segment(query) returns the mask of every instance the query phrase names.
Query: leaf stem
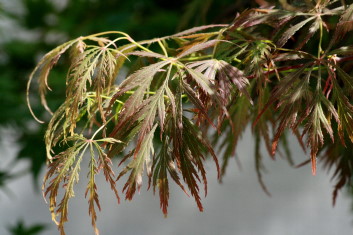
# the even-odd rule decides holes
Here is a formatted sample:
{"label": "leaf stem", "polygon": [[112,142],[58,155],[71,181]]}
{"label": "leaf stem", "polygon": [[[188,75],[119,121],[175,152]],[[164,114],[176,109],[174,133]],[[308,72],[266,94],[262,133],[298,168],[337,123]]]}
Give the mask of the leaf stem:
{"label": "leaf stem", "polygon": [[92,141],[93,141],[96,135],[110,122],[115,116],[114,114],[112,117],[111,117],[104,123],[98,128],[89,140]]}
{"label": "leaf stem", "polygon": [[320,17],[320,25],[319,23],[320,31],[320,35],[318,47],[318,57],[317,57],[318,59],[321,58],[322,52],[322,46],[323,30],[323,23],[321,17],[322,16],[318,16]]}
{"label": "leaf stem", "polygon": [[[155,95],[156,93],[157,92],[149,91],[144,93],[146,94]],[[134,91],[127,91],[124,93],[129,94],[133,94],[136,92]],[[183,98],[187,97],[184,93],[181,97]],[[164,98],[168,99],[170,98],[166,95],[164,95]]]}
{"label": "leaf stem", "polygon": [[182,58],[178,60],[180,61],[198,61],[200,60],[212,58],[212,55],[206,55],[204,56],[192,57],[186,58]]}
{"label": "leaf stem", "polygon": [[168,57],[168,55],[167,51],[165,47],[161,41],[162,40],[158,40],[158,43],[162,50],[165,56]]}
{"label": "leaf stem", "polygon": [[[90,92],[93,94],[88,94],[87,97],[90,98],[96,98],[97,97],[95,93],[96,92]],[[108,99],[112,99],[112,97],[107,96],[103,95],[100,95],[101,98]],[[125,103],[117,99],[114,101],[121,104],[123,104]]]}
{"label": "leaf stem", "polygon": [[[216,40],[222,40],[223,38],[223,32],[227,29],[221,29],[218,33]],[[212,57],[213,59],[216,53],[217,47],[219,42],[216,42],[215,46],[213,48]]]}

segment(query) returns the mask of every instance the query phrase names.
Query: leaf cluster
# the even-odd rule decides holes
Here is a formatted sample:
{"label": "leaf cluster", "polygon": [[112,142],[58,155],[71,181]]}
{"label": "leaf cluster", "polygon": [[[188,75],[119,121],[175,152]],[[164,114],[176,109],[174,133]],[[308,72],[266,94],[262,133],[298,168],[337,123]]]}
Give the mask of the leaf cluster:
{"label": "leaf cluster", "polygon": [[[200,185],[204,184],[204,190],[207,195],[207,178],[204,164],[207,154],[212,157],[221,178],[225,173],[229,160],[235,153],[238,141],[247,126],[251,123],[256,142],[256,170],[263,189],[268,192],[262,180],[262,157],[260,146],[264,142],[270,156],[274,159],[280,143],[292,165],[286,139],[287,130],[291,130],[304,149],[309,148],[312,173],[316,175],[316,163],[319,156],[329,168],[336,167],[335,175],[338,179],[334,193],[334,201],[339,189],[349,182],[352,173],[346,148],[353,144],[353,107],[351,103],[353,87],[351,71],[353,55],[351,36],[353,13],[353,5],[345,5],[338,1],[321,1],[307,1],[298,8],[290,10],[286,7],[275,9],[249,9],[238,15],[231,24],[199,26],[170,36],[137,42],[125,33],[112,31],[76,38],[56,48],[45,55],[31,74],[28,86],[28,93],[33,78],[38,78],[40,95],[43,106],[51,113],[45,99],[50,71],[64,53],[70,54],[71,62],[66,79],[66,98],[64,103],[54,112],[45,135],[49,165],[43,188],[49,202],[53,220],[57,222],[60,231],[64,235],[64,224],[68,219],[68,202],[74,195],[74,186],[78,181],[82,159],[89,153],[89,181],[86,192],[92,223],[96,233],[96,208],[100,209],[95,176],[102,170],[119,202],[119,196],[115,183],[125,175],[129,174],[122,190],[126,199],[131,200],[136,192],[140,190],[145,171],[154,190],[159,192],[161,210],[166,216],[169,197],[169,179],[173,180],[186,193],[194,198],[199,209],[203,210],[200,194]],[[124,165],[116,177],[112,167],[112,158],[122,156],[119,166]],[[221,168],[215,150],[224,151]],[[58,192],[62,185],[64,189],[62,200],[57,204]],[[129,67],[127,76],[122,72]],[[58,149],[59,144],[63,150]]]}

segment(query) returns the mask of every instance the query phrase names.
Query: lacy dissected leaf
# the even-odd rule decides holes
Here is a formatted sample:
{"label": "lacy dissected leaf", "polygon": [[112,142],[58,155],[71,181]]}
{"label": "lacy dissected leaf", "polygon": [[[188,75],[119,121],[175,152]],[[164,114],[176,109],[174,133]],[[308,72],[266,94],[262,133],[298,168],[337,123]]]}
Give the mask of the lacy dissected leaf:
{"label": "lacy dissected leaf", "polygon": [[331,45],[336,43],[346,35],[346,33],[352,30],[353,30],[353,4],[351,4],[344,12],[341,16],[340,20],[339,21],[336,26],[335,32],[332,38],[330,43]]}
{"label": "lacy dissected leaf", "polygon": [[277,101],[277,109],[281,110],[277,120],[279,120],[277,128],[275,135],[273,139],[272,148],[271,154],[274,155],[276,151],[278,143],[280,139],[286,128],[292,128],[295,133],[296,127],[297,116],[304,112],[303,107],[306,103],[311,101],[312,93],[309,86],[309,81],[311,74],[311,70],[305,72],[306,68],[310,65],[306,65],[299,69],[295,72],[288,75],[283,79],[279,83],[274,89],[274,91],[270,98],[268,103],[266,107],[273,102]]}
{"label": "lacy dissected leaf", "polygon": [[180,37],[182,36],[191,34],[201,31],[211,28],[221,27],[225,27],[229,25],[225,24],[214,24],[212,25],[207,25],[195,27],[178,33],[171,36],[172,37]]}
{"label": "lacy dissected leaf", "polygon": [[216,74],[218,70],[219,65],[219,61],[214,59],[210,60],[205,60],[193,62],[188,64],[187,66],[194,69],[199,72],[203,73],[208,79],[214,83],[215,83],[216,78]]}
{"label": "lacy dissected leaf", "polygon": [[212,106],[211,102],[221,104],[220,109],[224,109],[228,102],[228,99],[224,99],[224,93],[218,89],[216,85],[216,74],[218,69],[218,65],[217,61],[211,60],[207,60],[205,61],[200,61],[187,64],[187,67],[194,70],[197,73],[193,76],[200,74],[204,77],[201,77],[200,81],[196,80],[196,83],[202,85],[202,81],[206,81],[207,88],[206,93],[202,87],[198,89],[200,91],[194,91],[191,77],[189,78],[189,84],[187,79],[183,84],[183,86],[188,97],[198,110],[205,118],[209,119],[208,114],[207,115],[208,109]]}
{"label": "lacy dissected leaf", "polygon": [[348,146],[345,146],[337,142],[328,146],[326,150],[322,156],[322,160],[324,163],[324,167],[329,170],[334,169],[333,176],[332,174],[332,179],[336,179],[336,184],[335,182],[334,190],[332,195],[333,205],[335,205],[339,189],[340,190],[346,185],[351,185],[353,168],[352,153],[351,151],[353,147],[352,143],[350,141],[346,141]]}
{"label": "lacy dissected leaf", "polygon": [[[207,195],[207,182],[205,164],[206,154],[211,155],[220,175],[224,175],[230,157],[234,155],[238,142],[248,123],[253,121],[253,133],[255,137],[255,166],[259,182],[264,191],[269,194],[262,178],[264,170],[261,148],[263,142],[273,159],[278,145],[283,144],[286,156],[286,130],[290,129],[302,145],[304,136],[310,149],[313,175],[316,170],[316,156],[324,149],[326,153],[323,158],[329,168],[337,165],[334,176],[338,177],[334,192],[334,201],[339,189],[350,181],[352,168],[347,153],[353,142],[353,80],[351,76],[352,46],[349,38],[334,47],[352,28],[352,5],[339,7],[340,1],[280,1],[285,10],[293,7],[294,11],[274,9],[252,9],[239,14],[231,25],[211,25],[197,27],[174,35],[137,42],[124,33],[112,31],[78,38],[62,45],[45,55],[31,75],[28,90],[34,75],[39,75],[39,88],[43,106],[49,110],[44,97],[48,88],[48,74],[63,53],[71,48],[71,64],[67,77],[66,100],[53,114],[45,136],[49,169],[44,181],[44,194],[48,197],[53,220],[57,222],[60,232],[64,235],[64,224],[68,219],[68,202],[74,195],[74,186],[78,180],[81,162],[87,149],[90,149],[88,180],[85,196],[88,200],[89,215],[96,234],[100,233],[96,227],[97,211],[100,207],[97,191],[96,177],[101,170],[119,202],[119,197],[115,182],[129,173],[123,189],[126,199],[132,199],[136,191],[141,189],[143,175],[146,171],[154,190],[159,190],[161,211],[166,215],[168,211],[171,179],[194,198],[199,209],[203,210],[199,187],[203,185]],[[215,127],[214,141],[224,153],[222,168],[220,173],[217,158],[207,136],[210,126]],[[120,154],[125,155],[120,164],[128,162],[116,176],[112,167],[112,158]],[[115,80],[123,65],[124,69],[119,75],[124,76],[125,68],[130,69],[120,84],[115,84]],[[125,66],[125,62],[129,60],[126,55],[138,57],[136,63],[131,66]],[[123,36],[110,40],[102,35],[118,34]],[[59,191],[63,185],[62,200],[57,204]],[[65,150],[55,155],[60,147]],[[82,135],[92,135],[88,139]],[[122,46],[116,45],[125,40]]]}
{"label": "lacy dissected leaf", "polygon": [[353,144],[353,106],[348,98],[345,94],[344,90],[340,87],[337,80],[333,78],[333,98],[336,102],[337,107],[337,111],[340,122],[338,124],[338,133],[340,137],[342,143],[345,144],[344,138],[344,133],[346,133],[350,139],[350,140]]}
{"label": "lacy dissected leaf", "polygon": [[315,19],[314,15],[313,17],[310,17],[305,20],[300,22],[301,23],[296,24],[285,31],[277,41],[276,45],[279,47],[280,47],[284,46],[289,39],[299,30],[304,26],[311,21]]}
{"label": "lacy dissected leaf", "polygon": [[[79,178],[80,164],[82,160],[84,153],[88,146],[87,142],[85,140],[82,136],[75,136],[68,138],[68,141],[74,141],[73,147],[70,147],[53,158],[53,162],[49,166],[48,171],[44,179],[43,188],[46,186],[48,179],[49,181],[44,194],[45,196],[49,195],[49,201],[50,211],[52,215],[52,220],[56,222],[61,233],[64,234],[64,223],[68,221],[67,214],[68,216],[68,205],[69,199],[74,196],[74,185],[78,182]],[[60,203],[57,206],[57,197],[59,188],[62,183],[65,191]],[[56,217],[59,216],[59,220],[57,223]]]}
{"label": "lacy dissected leaf", "polygon": [[39,93],[41,97],[41,101],[43,105],[46,109],[47,111],[51,112],[48,106],[46,101],[45,96],[47,89],[51,90],[50,89],[48,85],[48,78],[50,71],[55,64],[57,63],[61,56],[63,54],[74,44],[77,42],[77,38],[73,40],[69,41],[57,47],[43,56],[43,57],[38,63],[30,75],[27,85],[27,103],[31,113],[36,120],[41,123],[42,123],[34,114],[31,108],[31,106],[29,100],[29,93],[30,87],[32,80],[34,77],[38,72],[39,70]]}
{"label": "lacy dissected leaf", "polygon": [[108,48],[104,48],[100,49],[102,50],[95,72],[95,76],[93,78],[93,82],[94,88],[96,95],[96,101],[97,101],[102,120],[105,122],[105,116],[104,118],[102,99],[102,95],[109,94],[115,81],[116,75],[116,56],[113,55],[111,50]]}
{"label": "lacy dissected leaf", "polygon": [[[160,126],[163,131],[165,112],[164,94],[169,91],[168,84],[171,74],[172,65],[170,65],[167,73],[160,79],[164,79],[160,88],[151,96],[148,94],[153,77],[157,73],[162,71],[159,70],[171,61],[163,61],[156,64],[147,70],[151,74],[145,74],[145,68],[129,76],[129,82],[122,83],[118,92],[114,96],[113,101],[124,92],[137,87],[137,88],[133,93],[126,101],[119,116],[118,121],[109,135],[124,142],[125,144],[113,145],[109,153],[109,157],[119,153],[132,139],[137,132],[139,132],[136,148],[138,150],[144,138],[151,130],[155,120],[157,112],[159,114]],[[171,93],[170,91],[168,97],[172,100]],[[144,77],[146,76],[152,76],[150,77]]]}
{"label": "lacy dissected leaf", "polygon": [[167,59],[168,58],[163,55],[157,53],[145,51],[136,51],[128,53],[130,55],[134,55],[142,57],[146,57],[161,58]]}
{"label": "lacy dissected leaf", "polygon": [[88,203],[89,205],[89,214],[91,217],[91,222],[96,234],[99,234],[98,227],[97,229],[96,223],[97,217],[95,207],[99,207],[98,208],[100,211],[101,209],[97,192],[97,188],[96,184],[95,177],[98,172],[98,169],[97,162],[94,156],[95,155],[94,150],[92,145],[90,145],[91,158],[89,164],[89,171],[88,175],[89,181],[86,189],[85,196],[89,195]]}
{"label": "lacy dissected leaf", "polygon": [[[118,133],[123,128],[130,126],[136,122],[138,122],[139,133],[137,139],[136,146],[133,152],[133,159],[121,173],[118,177],[118,179],[125,174],[131,169],[131,173],[127,183],[125,184],[124,189],[126,192],[126,199],[131,200],[137,188],[139,190],[142,184],[142,174],[144,170],[144,164],[146,164],[147,174],[151,176],[151,165],[150,154],[153,154],[153,145],[152,141],[157,124],[155,124],[156,115],[158,114],[162,132],[163,130],[165,115],[165,104],[164,95],[169,88],[168,87],[171,73],[172,65],[169,65],[168,71],[165,76],[162,77],[164,80],[158,90],[154,92],[154,94],[145,99],[145,94],[140,89],[147,91],[151,82],[152,81],[148,81],[144,88],[143,84],[128,98],[120,115],[118,122],[113,131],[112,134]],[[136,108],[130,106],[134,104]],[[160,67],[165,65],[164,62]],[[139,92],[143,94],[138,94]]]}
{"label": "lacy dissected leaf", "polygon": [[[320,38],[322,38],[322,31],[324,26],[329,31],[329,25],[331,22],[327,16],[341,15],[343,7],[333,8],[329,5],[337,1],[318,1],[315,5],[310,2],[312,1],[307,1],[306,7],[287,11],[288,12],[292,11],[296,12],[296,16],[295,20],[288,22],[292,24],[295,21],[294,25],[289,27],[289,25],[285,23],[284,27],[278,27],[278,34],[277,46],[280,47],[284,46],[288,40],[298,32],[302,28],[308,31],[301,30],[306,33],[302,33],[302,37],[298,37],[298,44],[296,49],[298,50],[304,46],[308,41],[309,39],[313,37],[315,33],[320,29]],[[310,26],[304,27],[311,21],[313,21]],[[299,19],[304,17],[308,17],[304,20],[304,19],[299,21]]]}
{"label": "lacy dissected leaf", "polygon": [[160,72],[163,67],[172,62],[168,60],[166,61],[161,61],[145,67],[139,70],[132,74],[123,81],[118,88],[118,92],[114,96],[111,102],[112,103],[120,96],[126,92],[126,91],[130,91],[137,88],[137,89],[131,97],[130,100],[132,105],[130,106],[125,105],[130,111],[125,111],[127,115],[131,113],[141,102],[146,94],[144,92],[148,89],[153,78],[158,72]]}
{"label": "lacy dissected leaf", "polygon": [[[90,153],[89,173],[88,174],[89,181],[86,189],[85,196],[89,195],[88,204],[89,202],[89,214],[91,217],[91,222],[96,234],[96,235],[100,234],[96,225],[97,217],[95,207],[97,207],[100,211],[101,209],[97,192],[97,188],[95,180],[95,176],[99,173],[101,169],[103,169],[103,173],[107,182],[110,184],[112,190],[115,194],[118,203],[120,203],[120,198],[118,194],[118,190],[116,189],[115,174],[112,169],[112,161],[108,158],[106,153],[105,153],[103,148],[99,144],[100,142],[108,144],[120,143],[122,142],[112,138],[104,138],[97,140],[89,141]],[[98,156],[98,162],[95,157],[96,152]]]}
{"label": "lacy dissected leaf", "polygon": [[243,71],[242,71],[237,68],[233,66],[232,66],[224,61],[220,61],[220,65],[218,77],[218,81],[222,90],[226,90],[226,85],[230,80],[232,84],[236,86],[239,91],[244,95],[245,95],[250,102],[251,103],[253,103],[251,98],[250,95],[247,90],[247,86],[249,85],[249,81],[248,80],[244,75]]}
{"label": "lacy dissected leaf", "polygon": [[329,135],[333,141],[334,140],[332,126],[331,128],[331,123],[324,111],[323,106],[326,108],[330,115],[333,115],[337,122],[339,122],[338,114],[334,107],[332,103],[328,100],[320,93],[316,92],[312,101],[307,105],[306,109],[300,117],[301,122],[304,118],[308,119],[304,127],[303,136],[307,133],[307,142],[310,147],[311,151],[312,171],[313,175],[317,174],[316,173],[316,157],[320,147],[324,144],[324,138],[323,127]]}
{"label": "lacy dissected leaf", "polygon": [[[72,127],[71,123],[72,123],[70,119],[66,119],[66,113],[70,111],[71,104],[73,100],[72,99],[68,99],[55,111],[48,125],[45,135],[45,140],[47,156],[48,160],[51,160],[54,149],[62,139],[64,142],[68,136],[70,136],[69,132]],[[78,112],[78,116],[76,120],[74,126],[83,119],[87,116],[87,123],[93,122],[91,121],[94,120],[95,116],[99,111],[99,105],[97,100],[94,100],[95,94],[87,94],[82,105],[79,108]],[[104,105],[110,101],[105,101],[100,105]]]}
{"label": "lacy dissected leaf", "polygon": [[70,132],[73,133],[75,126],[79,108],[82,104],[86,93],[91,85],[95,91],[96,97],[101,115],[102,119],[104,120],[102,105],[102,100],[103,90],[109,93],[114,81],[115,77],[113,77],[115,74],[116,58],[111,53],[109,48],[103,47],[92,46],[77,56],[75,60],[72,64],[67,79],[67,90],[66,94],[68,99],[72,99],[72,103],[67,108],[71,110],[66,112],[67,119],[69,119],[72,124],[70,128]]}
{"label": "lacy dissected leaf", "polygon": [[[97,192],[97,187],[95,178],[102,168],[107,181],[111,186],[119,202],[118,192],[115,186],[115,175],[111,168],[112,163],[105,153],[103,148],[99,144],[100,142],[108,144],[121,143],[117,140],[112,138],[105,138],[97,140],[88,140],[82,136],[78,135],[65,138],[67,143],[72,143],[72,146],[55,156],[49,166],[48,171],[44,179],[43,188],[46,187],[44,195],[49,197],[50,210],[52,215],[52,219],[57,223],[61,234],[65,234],[64,229],[64,223],[68,221],[68,205],[70,198],[74,197],[74,185],[78,183],[79,179],[80,165],[86,151],[89,147],[90,156],[88,178],[88,182],[85,194],[86,198],[88,195],[89,212],[96,235],[99,234],[96,224],[97,217],[95,208],[101,209]],[[57,206],[57,198],[60,185],[65,189],[61,202]],[[57,216],[59,216],[59,222],[55,221]],[[98,161],[95,156],[96,152],[98,155]]]}
{"label": "lacy dissected leaf", "polygon": [[217,87],[213,78],[211,77],[207,77],[202,73],[186,65],[185,68],[186,73],[184,75],[182,81],[183,90],[189,99],[195,106],[194,112],[196,113],[195,118],[199,124],[205,121],[213,126],[214,126],[212,120],[214,117],[218,117],[218,120],[221,120],[225,113],[228,117],[226,106],[227,102],[223,101],[221,96],[218,94]]}
{"label": "lacy dissected leaf", "polygon": [[219,174],[219,167],[217,158],[212,148],[195,124],[185,117],[183,117],[179,114],[174,118],[171,131],[172,145],[172,153],[175,158],[178,168],[181,172],[184,181],[187,185],[198,206],[199,210],[203,211],[199,190],[198,182],[201,180],[198,172],[200,172],[204,185],[205,193],[207,195],[207,181],[206,174],[203,163],[204,159],[204,155],[207,151],[211,154],[216,164],[218,172]]}
{"label": "lacy dissected leaf", "polygon": [[185,68],[188,73],[193,80],[194,81],[197,83],[198,87],[202,89],[202,91],[208,95],[209,96],[214,96],[215,92],[216,94],[216,90],[215,86],[211,80],[211,79],[202,74],[202,73],[195,70],[191,68],[186,66]]}
{"label": "lacy dissected leaf", "polygon": [[144,106],[141,110],[141,114],[139,114],[139,119],[141,119],[141,125],[140,132],[139,136],[137,140],[136,149],[137,151],[139,148],[139,144],[142,143],[143,139],[144,139],[146,134],[148,134],[151,130],[154,124],[157,112],[159,114],[161,130],[163,130],[164,121],[165,117],[165,111],[164,97],[165,89],[168,83],[168,79],[166,79],[163,85],[157,90],[155,95],[151,96],[146,102],[148,102],[148,104]]}
{"label": "lacy dissected leaf", "polygon": [[140,190],[142,183],[142,175],[144,171],[145,165],[146,165],[147,174],[150,175],[151,173],[151,157],[154,153],[153,142],[153,138],[155,130],[157,126],[156,124],[149,133],[145,135],[145,137],[142,142],[139,149],[135,149],[133,153],[133,160],[123,169],[119,175],[117,180],[118,180],[129,171],[132,171],[128,179],[128,180],[124,186],[123,191],[126,191],[126,199],[132,200],[134,194],[136,189]]}
{"label": "lacy dissected leaf", "polygon": [[267,81],[267,77],[265,73],[263,73],[264,69],[264,68],[268,67],[268,64],[271,59],[271,52],[273,48],[273,44],[268,41],[260,40],[256,40],[250,43],[245,59],[241,62],[245,65],[244,73],[247,74],[252,75],[257,81],[257,89],[259,93],[263,86],[264,87]]}
{"label": "lacy dissected leaf", "polygon": [[52,161],[52,149],[65,135],[65,131],[67,131],[66,123],[65,118],[65,112],[67,105],[68,104],[64,103],[57,109],[49,123],[44,137],[45,139],[47,158]]}
{"label": "lacy dissected leaf", "polygon": [[260,185],[263,191],[269,196],[271,196],[271,195],[264,182],[262,174],[266,170],[263,164],[263,156],[261,152],[261,138],[263,135],[261,128],[257,128],[257,129],[255,132],[255,169],[257,174],[257,178]]}
{"label": "lacy dissected leaf", "polygon": [[153,174],[153,188],[155,193],[156,187],[158,187],[159,191],[160,202],[160,206],[165,216],[167,215],[168,211],[169,192],[169,188],[168,173],[175,183],[186,193],[184,187],[181,183],[180,180],[171,150],[169,146],[171,140],[166,136],[164,136],[162,146],[159,153],[155,158],[153,162],[154,162],[152,170]]}
{"label": "lacy dissected leaf", "polygon": [[343,91],[350,96],[352,96],[353,94],[353,77],[346,72],[341,68],[338,66],[333,67],[336,69],[337,73],[336,73],[339,78],[343,83],[344,84],[343,89],[344,87]]}
{"label": "lacy dissected leaf", "polygon": [[[162,135],[164,128],[164,123],[166,114],[165,93],[171,103],[173,103],[174,98],[170,91],[169,87],[169,83],[171,78],[172,65],[170,64],[167,72],[163,78],[164,80],[161,85],[155,93],[155,94],[151,96],[149,104],[142,108],[140,117],[143,121],[141,127],[141,134],[138,140],[138,143],[144,138],[142,134],[148,133],[151,129],[154,123],[155,119],[156,113],[158,113],[159,120],[159,124],[161,131]],[[138,149],[139,144],[136,145]]]}
{"label": "lacy dissected leaf", "polygon": [[225,175],[228,164],[230,158],[235,155],[235,151],[237,147],[238,142],[249,123],[251,119],[251,104],[245,96],[239,96],[235,98],[235,102],[230,105],[229,111],[229,115],[232,121],[232,125],[229,124],[229,121],[225,121],[222,126],[222,135],[215,134],[214,139],[214,144],[220,141],[219,148],[224,149],[222,166],[221,169],[221,174],[222,178]]}
{"label": "lacy dissected leaf", "polygon": [[192,63],[187,66],[193,69],[194,67],[196,71],[200,72],[211,81],[218,86],[218,92],[220,96],[226,102],[231,98],[230,94],[232,93],[232,85],[235,85],[239,91],[247,97],[251,102],[251,98],[247,90],[247,85],[249,85],[249,81],[244,75],[242,71],[224,61],[220,60],[221,61],[215,60],[206,60]]}
{"label": "lacy dissected leaf", "polygon": [[201,51],[214,46],[218,43],[222,41],[220,40],[212,40],[208,41],[199,43],[197,41],[196,43],[189,46],[180,53],[179,53],[177,57],[180,58],[184,57],[193,53],[198,52],[196,51]]}
{"label": "lacy dissected leaf", "polygon": [[231,30],[242,28],[247,28],[255,26],[262,24],[267,24],[272,26],[273,27],[277,28],[281,25],[285,23],[289,20],[293,18],[298,13],[294,12],[286,11],[275,9],[250,9],[243,12],[238,16],[236,17],[231,26],[230,29]]}
{"label": "lacy dissected leaf", "polygon": [[310,26],[308,29],[308,31],[305,36],[300,42],[298,46],[297,45],[296,50],[300,50],[314,35],[320,28],[320,24],[322,24],[322,20],[321,17],[317,17],[314,21]]}
{"label": "lacy dissected leaf", "polygon": [[111,185],[111,189],[115,194],[118,203],[120,203],[120,198],[118,194],[118,192],[115,185],[116,185],[115,180],[115,174],[113,170],[112,169],[112,165],[113,165],[111,160],[107,155],[102,148],[98,143],[100,142],[112,144],[123,143],[113,138],[104,138],[93,142],[97,150],[99,158],[98,163],[98,170],[103,169],[103,173],[107,182]]}
{"label": "lacy dissected leaf", "polygon": [[[298,69],[293,72],[286,75],[278,84],[273,90],[268,101],[264,106],[263,110],[260,111],[257,118],[255,121],[255,125],[256,124],[258,120],[265,111],[276,101],[283,95],[287,94],[287,91],[291,89],[296,82],[297,82],[298,78],[302,78],[305,73],[306,70],[311,64],[308,63],[303,65]],[[310,77],[311,73],[310,69],[308,73],[307,72],[307,77]]]}

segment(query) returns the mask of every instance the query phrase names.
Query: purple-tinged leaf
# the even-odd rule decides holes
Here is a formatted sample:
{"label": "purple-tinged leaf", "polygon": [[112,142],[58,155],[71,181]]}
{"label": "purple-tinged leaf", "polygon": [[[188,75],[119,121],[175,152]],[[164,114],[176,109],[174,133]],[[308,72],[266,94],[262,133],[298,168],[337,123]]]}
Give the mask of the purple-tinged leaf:
{"label": "purple-tinged leaf", "polygon": [[220,61],[220,67],[219,71],[220,73],[224,73],[230,80],[240,91],[243,94],[248,98],[251,104],[253,104],[253,102],[247,90],[247,86],[249,83],[248,79],[245,77],[243,71],[242,71],[235,67],[229,64],[224,61]]}
{"label": "purple-tinged leaf", "polygon": [[144,139],[140,147],[134,154],[134,158],[120,173],[117,179],[118,180],[129,171],[132,171],[128,179],[128,180],[124,186],[123,191],[125,191],[126,199],[131,200],[136,192],[136,188],[140,190],[142,183],[142,175],[146,164],[147,171],[150,171],[151,167],[150,157],[152,153],[152,156],[154,151],[153,147],[153,143],[152,143],[155,130],[158,125],[155,125],[150,132],[146,134]]}
{"label": "purple-tinged leaf", "polygon": [[[141,90],[142,93],[148,88],[150,83],[146,81],[151,81],[156,74],[166,65],[172,62],[168,61],[161,61],[145,67],[139,70],[132,74],[127,78],[119,85],[117,93],[116,93],[112,99],[111,104],[114,103],[117,98],[121,95],[127,91],[129,91],[135,89],[135,88],[140,86],[146,88],[143,90]],[[141,94],[139,94],[139,97],[141,97]]]}
{"label": "purple-tinged leaf", "polygon": [[268,101],[265,105],[264,107],[259,113],[253,124],[253,126],[255,126],[261,117],[264,112],[276,101],[283,95],[286,94],[287,90],[291,88],[292,85],[298,78],[300,76],[304,73],[306,68],[310,66],[309,62],[300,68],[296,71],[287,75],[284,79],[282,79],[280,83],[275,87]]}
{"label": "purple-tinged leaf", "polygon": [[215,39],[216,40],[212,40],[195,44],[183,51],[179,54],[178,54],[177,58],[181,58],[191,54],[198,51],[202,51],[203,50],[214,46],[218,43],[222,41],[223,40],[219,40]]}
{"label": "purple-tinged leaf", "polygon": [[154,160],[153,171],[153,188],[155,192],[157,186],[159,188],[160,206],[165,216],[167,216],[167,212],[169,197],[169,191],[167,171],[171,177],[178,186],[188,195],[183,185],[181,184],[179,176],[173,160],[172,161],[172,156],[169,147],[170,142],[168,137],[164,135],[162,148],[157,156]]}
{"label": "purple-tinged leaf", "polygon": [[91,223],[94,229],[96,235],[99,235],[99,231],[96,225],[97,216],[95,207],[99,207],[98,208],[100,211],[101,209],[97,192],[97,188],[96,184],[95,177],[98,172],[98,170],[95,158],[94,159],[94,154],[92,144],[91,147],[91,159],[89,165],[89,172],[88,176],[89,178],[89,182],[86,189],[85,196],[89,195],[88,201],[89,207],[89,214],[91,217]]}
{"label": "purple-tinged leaf", "polygon": [[314,15],[313,17],[310,17],[303,21],[291,27],[283,33],[281,37],[277,40],[276,45],[279,47],[281,47],[285,45],[286,43],[295,33],[309,22],[315,19]]}
{"label": "purple-tinged leaf", "polygon": [[133,55],[143,57],[161,58],[165,58],[166,59],[167,57],[163,55],[157,53],[144,51],[133,51],[135,52],[131,52],[126,55]]}
{"label": "purple-tinged leaf", "polygon": [[222,27],[226,27],[229,25],[227,24],[216,24],[212,25],[208,25],[195,27],[178,33],[171,36],[172,37],[178,37],[186,35],[192,34],[196,32],[205,30],[211,28]]}
{"label": "purple-tinged leaf", "polygon": [[345,11],[341,16],[341,17],[338,23],[337,23],[335,32],[331,40],[330,45],[334,44],[336,43],[346,35],[346,33],[352,30],[353,30],[353,4],[351,4]]}
{"label": "purple-tinged leaf", "polygon": [[188,74],[190,74],[193,79],[199,86],[204,92],[211,96],[215,94],[215,90],[216,91],[214,86],[211,82],[209,78],[205,77],[202,73],[196,71],[186,66],[185,69],[187,70]]}
{"label": "purple-tinged leaf", "polygon": [[309,28],[308,32],[305,37],[305,38],[301,40],[300,44],[296,47],[296,51],[301,49],[313,36],[318,30],[320,26],[321,20],[321,18],[317,18],[311,25]]}
{"label": "purple-tinged leaf", "polygon": [[334,171],[331,179],[337,179],[335,184],[334,189],[332,196],[333,205],[335,205],[339,189],[340,191],[347,183],[351,182],[353,169],[352,168],[353,165],[351,151],[353,148],[352,142],[347,141],[347,146],[343,146],[342,144],[338,142],[328,145],[324,153],[321,158],[324,163],[324,167],[330,172],[333,167]]}
{"label": "purple-tinged leaf", "polygon": [[115,143],[120,143],[122,142],[112,138],[102,138],[104,139],[97,140],[93,142],[97,150],[99,158],[98,163],[98,170],[99,170],[103,169],[103,173],[107,182],[110,184],[111,189],[114,193],[117,199],[117,202],[120,203],[120,199],[117,188],[116,187],[115,178],[115,174],[113,170],[112,171],[112,166],[113,164],[111,160],[104,151],[98,143],[99,142],[103,141],[106,143],[114,144]]}
{"label": "purple-tinged leaf", "polygon": [[312,173],[314,176],[316,173],[316,158],[319,148],[323,145],[324,141],[324,137],[323,133],[322,128],[324,128],[330,136],[333,142],[333,131],[330,122],[325,115],[322,106],[323,103],[327,107],[330,112],[336,119],[338,122],[338,115],[335,109],[331,103],[321,94],[316,93],[316,96],[311,103],[309,103],[307,108],[300,121],[307,117],[307,122],[304,128],[302,135],[303,136],[307,133],[307,142],[310,147],[311,151]]}

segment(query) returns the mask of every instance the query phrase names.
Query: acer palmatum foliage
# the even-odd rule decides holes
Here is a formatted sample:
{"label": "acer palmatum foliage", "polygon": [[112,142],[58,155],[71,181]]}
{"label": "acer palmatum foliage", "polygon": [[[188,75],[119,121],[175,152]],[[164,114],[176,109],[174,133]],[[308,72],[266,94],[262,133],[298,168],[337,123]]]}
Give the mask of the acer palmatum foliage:
{"label": "acer palmatum foliage", "polygon": [[[204,162],[207,155],[212,156],[220,176],[224,175],[229,158],[235,154],[237,143],[247,125],[251,123],[256,142],[256,170],[263,189],[267,192],[261,176],[262,169],[260,143],[264,142],[270,155],[274,158],[280,144],[291,162],[286,143],[286,135],[290,129],[304,149],[309,148],[312,172],[315,176],[317,157],[329,168],[336,168],[334,176],[338,178],[333,195],[335,200],[338,190],[350,181],[353,169],[350,150],[353,143],[353,81],[352,72],[353,50],[352,37],[353,5],[341,5],[345,1],[305,1],[308,5],[293,9],[251,9],[239,14],[231,24],[201,26],[170,36],[137,42],[123,32],[114,31],[76,38],[59,46],[45,55],[31,74],[28,84],[28,93],[33,79],[38,78],[40,99],[43,105],[52,115],[45,137],[49,165],[43,186],[44,194],[49,200],[51,215],[63,235],[64,224],[68,219],[68,201],[74,194],[74,186],[78,182],[82,158],[89,157],[89,170],[86,194],[89,204],[89,212],[95,232],[99,233],[96,227],[96,209],[100,207],[95,176],[102,171],[119,202],[119,194],[115,184],[124,174],[130,174],[122,190],[126,199],[132,199],[136,191],[141,189],[144,171],[149,176],[149,185],[159,192],[161,210],[167,215],[170,180],[174,181],[187,194],[194,198],[199,209],[203,210],[200,195],[200,184],[207,194],[207,180]],[[65,102],[53,113],[45,100],[50,72],[63,54],[69,54],[70,64],[66,79],[67,88]],[[130,73],[120,82],[116,81],[121,68],[130,68]],[[122,156],[120,172],[116,172],[111,159]],[[220,168],[215,151],[215,146],[224,151]],[[211,137],[206,136],[210,128],[216,131]],[[59,190],[64,191],[59,203],[57,198]],[[36,120],[41,121],[30,109]]]}

